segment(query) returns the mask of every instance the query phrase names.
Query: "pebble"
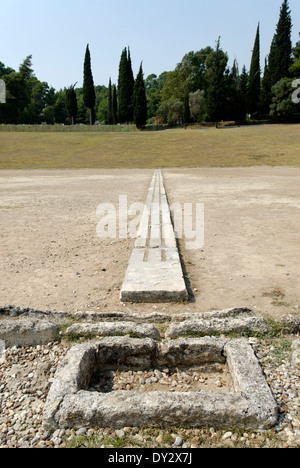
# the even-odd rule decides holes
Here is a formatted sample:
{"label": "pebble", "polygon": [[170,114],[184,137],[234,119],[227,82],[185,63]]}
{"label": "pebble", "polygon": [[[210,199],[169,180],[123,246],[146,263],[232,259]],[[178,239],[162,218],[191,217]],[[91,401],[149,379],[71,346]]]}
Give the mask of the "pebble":
{"label": "pebble", "polygon": [[225,433],[222,437],[223,440],[226,440],[232,437],[233,433],[229,431]]}
{"label": "pebble", "polygon": [[177,448],[178,447],[182,446],[183,442],[182,438],[180,437],[176,437],[174,444]]}
{"label": "pebble", "polygon": [[210,372],[206,373],[204,368],[194,367],[190,369],[154,369],[142,371],[138,370],[130,371],[114,371],[113,376],[110,371],[102,373],[100,379],[92,384],[88,391],[97,391],[105,393],[109,391],[124,390],[151,391],[157,391],[184,392],[205,390],[210,391],[230,391],[228,375],[220,364],[215,367],[210,366]]}

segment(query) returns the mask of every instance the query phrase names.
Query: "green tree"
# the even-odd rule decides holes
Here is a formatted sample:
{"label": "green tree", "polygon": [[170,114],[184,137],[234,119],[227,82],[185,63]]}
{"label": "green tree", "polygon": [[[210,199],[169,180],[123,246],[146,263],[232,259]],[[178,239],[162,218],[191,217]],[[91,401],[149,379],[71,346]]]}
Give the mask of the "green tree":
{"label": "green tree", "polygon": [[77,95],[76,97],[75,87],[77,83],[75,83],[75,84],[66,89],[66,105],[70,121],[73,126],[76,122],[76,121],[78,110]]}
{"label": "green tree", "polygon": [[[239,72],[238,65],[236,60],[234,60],[233,66],[230,72],[227,70],[224,76],[224,101],[223,120],[244,121],[246,116],[246,108],[248,77],[244,67],[242,76],[240,78]],[[244,80],[246,81],[244,87]]]}
{"label": "green tree", "polygon": [[241,75],[239,76],[239,80],[240,100],[240,104],[241,120],[245,120],[247,112],[247,98],[248,82],[249,76],[245,65],[244,64]]}
{"label": "green tree", "polygon": [[127,53],[127,47],[122,52],[119,66],[118,87],[118,118],[120,123],[129,122],[133,120],[133,107],[132,102],[134,81],[132,69],[131,62],[130,52]]}
{"label": "green tree", "polygon": [[168,123],[170,125],[177,125],[182,123],[184,119],[184,113],[185,111],[184,104],[181,100],[173,98],[172,100],[172,98],[167,101],[163,101],[158,111],[159,114],[163,116],[163,121]]}
{"label": "green tree", "polygon": [[289,70],[290,77],[291,76],[297,78],[299,78],[300,76],[300,40],[299,40],[293,50],[293,59],[292,64]]}
{"label": "green tree", "polygon": [[47,83],[42,83],[34,76],[32,66],[32,55],[26,57],[26,58],[20,66],[18,72],[7,69],[2,66],[2,78],[5,82],[6,88],[6,104],[1,105],[0,118],[1,122],[12,123],[40,123],[42,111],[45,106],[47,93],[50,91]]}
{"label": "green tree", "polygon": [[290,120],[292,114],[296,112],[297,108],[299,109],[299,105],[295,105],[292,100],[292,84],[293,78],[283,78],[274,85],[272,89],[273,96],[272,101],[270,108],[270,115],[278,120],[285,122]]}
{"label": "green tree", "polygon": [[25,99],[24,88],[24,81],[18,72],[15,71],[1,77],[5,81],[6,89],[6,103],[0,105],[0,123],[11,123],[18,124],[20,114],[25,107],[27,103],[27,99]]}
{"label": "green tree", "polygon": [[118,107],[117,94],[117,90],[115,85],[113,85],[112,92],[112,113],[113,123],[115,126],[118,122]]}
{"label": "green tree", "polygon": [[196,92],[192,93],[189,94],[189,104],[190,114],[193,119],[197,122],[199,123],[203,117],[205,110],[205,91],[203,90],[197,90]]}
{"label": "green tree", "polygon": [[150,75],[146,78],[145,83],[147,100],[148,116],[149,119],[153,117],[158,114],[158,110],[160,106],[162,98],[162,92],[168,76],[168,72],[163,72],[157,78],[157,75],[153,74]]}
{"label": "green tree", "polygon": [[260,109],[263,114],[269,114],[270,110],[270,106],[272,99],[272,81],[271,74],[269,68],[268,61],[268,57],[266,57],[265,62],[264,73],[261,84]]}
{"label": "green tree", "polygon": [[113,114],[112,97],[112,89],[111,78],[109,79],[108,96],[108,106],[107,121],[108,125],[112,125],[113,123]]}
{"label": "green tree", "polygon": [[280,15],[275,34],[272,43],[268,60],[268,64],[270,76],[271,84],[273,86],[280,80],[288,76],[289,74],[289,69],[292,63],[292,46],[291,37],[292,25],[291,12],[290,12],[288,0],[284,0],[280,11]]}
{"label": "green tree", "polygon": [[162,100],[166,101],[170,99],[179,99],[183,101],[189,94],[198,90],[199,89],[206,89],[207,83],[205,76],[207,68],[206,63],[207,58],[213,50],[211,47],[207,47],[196,52],[192,51],[185,55],[180,63],[176,66],[175,70],[168,73],[162,94]]}
{"label": "green tree", "polygon": [[261,82],[260,55],[260,25],[258,25],[253,50],[249,76],[248,89],[248,112],[253,115],[259,111],[260,95]]}
{"label": "green tree", "polygon": [[15,71],[15,70],[9,67],[6,67],[4,63],[0,61],[0,77],[2,77],[6,75],[8,75],[13,72]]}
{"label": "green tree", "polygon": [[55,113],[54,106],[47,106],[42,112],[42,121],[49,125],[53,125],[55,122]]}
{"label": "green tree", "polygon": [[216,49],[209,54],[206,61],[207,72],[205,73],[205,77],[208,83],[206,102],[207,112],[210,120],[216,122],[216,127],[218,122],[224,118],[225,100],[225,76],[228,60],[228,56],[220,47],[220,38],[219,38],[216,45]]}
{"label": "green tree", "polygon": [[134,116],[133,101],[132,102],[133,97],[133,93],[135,81],[133,72],[132,68],[132,64],[130,50],[128,46],[127,70],[128,88],[129,101],[128,114],[128,121],[130,122],[134,120]]}
{"label": "green tree", "polygon": [[84,65],[84,72],[83,93],[83,97],[85,106],[89,109],[89,117],[90,125],[93,125],[94,121],[94,110],[96,98],[95,91],[94,83],[91,66],[91,58],[90,54],[89,45],[87,45],[85,56]]}
{"label": "green tree", "polygon": [[54,108],[54,115],[55,123],[61,124],[65,123],[68,117],[66,105],[66,91],[64,90],[60,90],[56,93],[55,97]]}
{"label": "green tree", "polygon": [[142,129],[146,125],[147,121],[147,104],[145,84],[143,76],[142,62],[139,71],[137,77],[135,81],[133,92],[133,106],[134,120],[137,128]]}
{"label": "green tree", "polygon": [[42,123],[43,119],[42,114],[47,104],[47,96],[49,92],[49,85],[45,82],[40,82],[36,77],[32,77],[29,81],[27,86],[31,89],[30,99],[27,105],[22,111],[19,116],[19,121],[23,123],[30,124],[38,124]]}
{"label": "green tree", "polygon": [[96,97],[96,103],[95,107],[96,111],[96,120],[102,123],[107,123],[108,109],[108,87],[107,87],[103,85],[99,85],[95,87]]}

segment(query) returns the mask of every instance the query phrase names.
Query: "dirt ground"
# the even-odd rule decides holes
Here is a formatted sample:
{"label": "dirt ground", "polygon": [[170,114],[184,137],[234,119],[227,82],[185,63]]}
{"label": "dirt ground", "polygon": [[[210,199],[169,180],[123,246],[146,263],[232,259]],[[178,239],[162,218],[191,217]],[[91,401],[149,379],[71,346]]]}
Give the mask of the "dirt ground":
{"label": "dirt ground", "polygon": [[166,169],[162,171],[170,203],[204,203],[205,217],[205,235],[203,248],[195,250],[186,249],[185,239],[180,239],[180,247],[189,286],[193,296],[189,302],[182,304],[121,304],[119,298],[120,290],[134,243],[133,239],[102,239],[97,236],[96,227],[101,218],[96,212],[99,203],[111,203],[118,208],[119,195],[127,195],[129,204],[145,201],[154,170],[85,169],[72,170],[0,171],[0,266],[1,270],[0,305],[10,304],[44,310],[63,311],[97,310],[138,312],[163,311],[167,313],[208,311],[236,307],[248,307],[264,315],[276,318],[300,310],[299,266],[300,262],[300,168],[250,167],[250,168]]}

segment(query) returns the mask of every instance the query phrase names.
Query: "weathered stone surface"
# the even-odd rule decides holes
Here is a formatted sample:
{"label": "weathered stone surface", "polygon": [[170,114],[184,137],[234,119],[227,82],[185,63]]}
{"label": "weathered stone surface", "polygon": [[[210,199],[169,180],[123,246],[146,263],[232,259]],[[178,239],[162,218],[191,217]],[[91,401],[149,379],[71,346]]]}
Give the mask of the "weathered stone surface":
{"label": "weathered stone surface", "polygon": [[224,346],[227,340],[213,337],[204,337],[202,338],[180,338],[176,340],[164,341],[160,344],[158,356],[158,365],[175,366],[191,366],[197,364],[218,362],[219,363],[225,363],[224,350]]}
{"label": "weathered stone surface", "polygon": [[238,339],[234,340],[230,340],[224,345],[224,350],[236,392],[241,392],[243,396],[249,399],[247,411],[250,418],[257,423],[259,422],[261,428],[266,429],[272,425],[278,416],[278,409],[273,396],[256,358],[253,350],[245,339]]}
{"label": "weathered stone surface", "polygon": [[128,302],[157,302],[184,301],[188,299],[188,294],[183,274],[169,207],[163,182],[162,174],[160,170],[155,170],[150,187],[142,216],[134,250],[131,255],[128,267],[121,290],[120,297],[121,301]]}
{"label": "weathered stone surface", "polygon": [[77,334],[83,336],[115,336],[122,335],[133,334],[137,337],[143,338],[148,337],[155,339],[160,339],[160,335],[158,330],[154,326],[150,324],[137,324],[134,322],[100,322],[95,324],[87,323],[76,323],[66,329],[66,334]]}
{"label": "weathered stone surface", "polygon": [[81,320],[90,321],[94,321],[117,322],[115,321],[142,323],[159,323],[173,320],[171,315],[159,312],[147,313],[124,312],[120,312],[88,311],[78,311],[73,314],[74,318],[79,321]]}
{"label": "weathered stone surface", "polygon": [[192,334],[209,334],[220,333],[239,332],[247,330],[263,332],[267,332],[267,325],[265,321],[262,317],[254,316],[248,317],[232,318],[213,318],[210,320],[197,319],[189,320],[177,323],[171,323],[166,332],[166,338],[174,338],[180,336]]}
{"label": "weathered stone surface", "polygon": [[218,319],[246,317],[250,317],[257,316],[257,313],[252,310],[248,308],[242,307],[234,307],[236,308],[231,308],[220,310],[214,310],[207,312],[197,312],[177,314],[172,315],[172,321],[179,322],[177,321],[192,320],[210,320],[215,318]]}
{"label": "weathered stone surface", "polygon": [[33,319],[35,320],[20,318],[15,319],[2,319],[0,322],[0,339],[4,341],[7,347],[16,346],[34,346],[40,344],[45,344],[58,339],[59,333],[59,326],[46,320],[41,320]]}
{"label": "weathered stone surface", "polygon": [[21,307],[13,305],[5,305],[0,307],[0,317],[7,317],[14,318],[18,317],[22,318],[41,319],[46,319],[50,321],[54,321],[54,322],[63,320],[68,318],[71,314],[67,312],[63,311],[52,311],[46,310],[44,311],[27,307]]}
{"label": "weathered stone surface", "polygon": [[[251,348],[246,340],[230,340],[213,338],[182,340],[176,342],[159,344],[150,339],[133,339],[126,337],[106,338],[100,341],[85,343],[72,348],[57,371],[44,410],[44,428],[52,432],[58,428],[99,426],[104,427],[122,428],[126,426],[159,425],[171,426],[180,425],[199,427],[203,426],[228,427],[232,426],[257,429],[266,429],[275,425],[278,416],[276,403],[263,376],[259,365]],[[174,363],[180,357],[182,365],[191,365],[202,361],[201,350],[205,350],[206,355],[205,359],[222,358],[226,357],[235,384],[235,392],[226,393],[198,392],[175,393],[159,392],[144,393],[133,391],[117,391],[106,394],[87,391],[92,373],[101,368],[124,365],[156,368],[157,364],[172,360],[172,352]]]}
{"label": "weathered stone surface", "polygon": [[293,340],[292,345],[292,363],[297,364],[295,365],[300,365],[300,339],[295,339],[297,340]]}
{"label": "weathered stone surface", "polygon": [[131,256],[121,292],[121,300],[125,302],[157,302],[184,301],[188,299],[188,295],[184,279],[179,256],[177,249],[163,249],[165,254],[165,260],[162,262],[162,249],[150,250],[147,261],[144,260],[146,251],[143,249],[134,249]]}
{"label": "weathered stone surface", "polygon": [[280,320],[280,322],[283,328],[283,332],[287,333],[296,334],[300,332],[300,314],[291,314],[284,317]]}

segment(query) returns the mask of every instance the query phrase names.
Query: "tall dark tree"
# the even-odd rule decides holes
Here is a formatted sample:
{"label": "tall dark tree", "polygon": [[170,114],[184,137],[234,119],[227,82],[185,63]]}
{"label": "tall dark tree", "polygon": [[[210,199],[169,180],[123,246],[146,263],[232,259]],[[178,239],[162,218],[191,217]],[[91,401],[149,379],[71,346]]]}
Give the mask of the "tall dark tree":
{"label": "tall dark tree", "polygon": [[127,71],[127,49],[125,48],[122,52],[119,65],[118,86],[118,119],[120,123],[126,122],[127,120],[128,101],[126,81]]}
{"label": "tall dark tree", "polygon": [[245,72],[245,68],[243,68],[243,75],[240,77],[237,61],[235,59],[230,73],[226,73],[225,80],[225,98],[226,96],[224,112],[226,110],[226,114],[224,115],[224,119],[229,120],[234,120],[240,122],[245,120],[246,114],[245,97],[247,94],[247,90],[248,76],[246,72],[246,78],[245,95],[243,85],[244,87]]}
{"label": "tall dark tree", "polygon": [[84,72],[83,93],[83,97],[85,106],[90,110],[89,117],[91,126],[94,122],[95,116],[95,112],[94,110],[96,98],[95,91],[94,83],[91,66],[91,58],[90,54],[89,45],[87,45],[85,56],[84,65]]}
{"label": "tall dark tree", "polygon": [[108,96],[108,106],[107,117],[107,121],[108,125],[112,125],[113,123],[113,115],[112,98],[112,91],[111,78],[109,79]]}
{"label": "tall dark tree", "polygon": [[256,114],[259,110],[260,95],[261,81],[260,55],[260,25],[258,25],[254,45],[249,75],[248,90],[248,112],[251,114]]}
{"label": "tall dark tree", "polygon": [[119,122],[122,123],[129,122],[133,120],[133,112],[132,101],[134,80],[133,77],[131,62],[130,52],[127,53],[127,47],[122,52],[119,66],[118,89],[118,114]]}
{"label": "tall dark tree", "polygon": [[217,127],[218,122],[224,118],[224,112],[225,104],[224,106],[225,92],[225,73],[228,61],[228,55],[220,48],[220,39],[219,37],[215,50],[211,52],[207,58],[206,63],[207,70],[205,75],[208,85],[206,103],[210,120],[216,122]]}
{"label": "tall dark tree", "polygon": [[292,25],[291,12],[289,8],[288,0],[284,0],[280,11],[280,15],[275,34],[272,43],[268,60],[270,76],[272,86],[276,84],[281,79],[288,76],[290,67],[292,63],[292,44],[291,37]]}
{"label": "tall dark tree", "polygon": [[132,68],[132,64],[129,46],[128,48],[127,69],[128,90],[128,95],[131,96],[130,103],[128,111],[128,121],[133,121],[134,119],[134,114],[132,98],[133,98],[133,93],[135,81],[133,72]]}
{"label": "tall dark tree", "polygon": [[118,109],[117,94],[117,90],[115,85],[113,85],[112,92],[112,113],[113,123],[115,126],[118,122]]}
{"label": "tall dark tree", "polygon": [[247,99],[248,79],[248,73],[245,65],[244,64],[241,75],[239,77],[239,83],[241,106],[241,114],[242,120],[246,118],[247,110]]}
{"label": "tall dark tree", "polygon": [[143,128],[146,124],[147,120],[147,104],[145,84],[143,74],[142,63],[134,85],[133,96],[133,106],[134,120],[136,125],[139,129]]}
{"label": "tall dark tree", "polygon": [[268,57],[266,57],[265,62],[264,73],[261,84],[262,82],[260,101],[260,108],[262,113],[265,114],[269,114],[270,110],[270,105],[272,101],[272,82],[271,75],[268,62]]}
{"label": "tall dark tree", "polygon": [[77,98],[76,94],[75,89],[76,84],[70,86],[70,87],[66,89],[66,105],[70,121],[73,126],[76,122],[76,119],[78,111],[78,107]]}

